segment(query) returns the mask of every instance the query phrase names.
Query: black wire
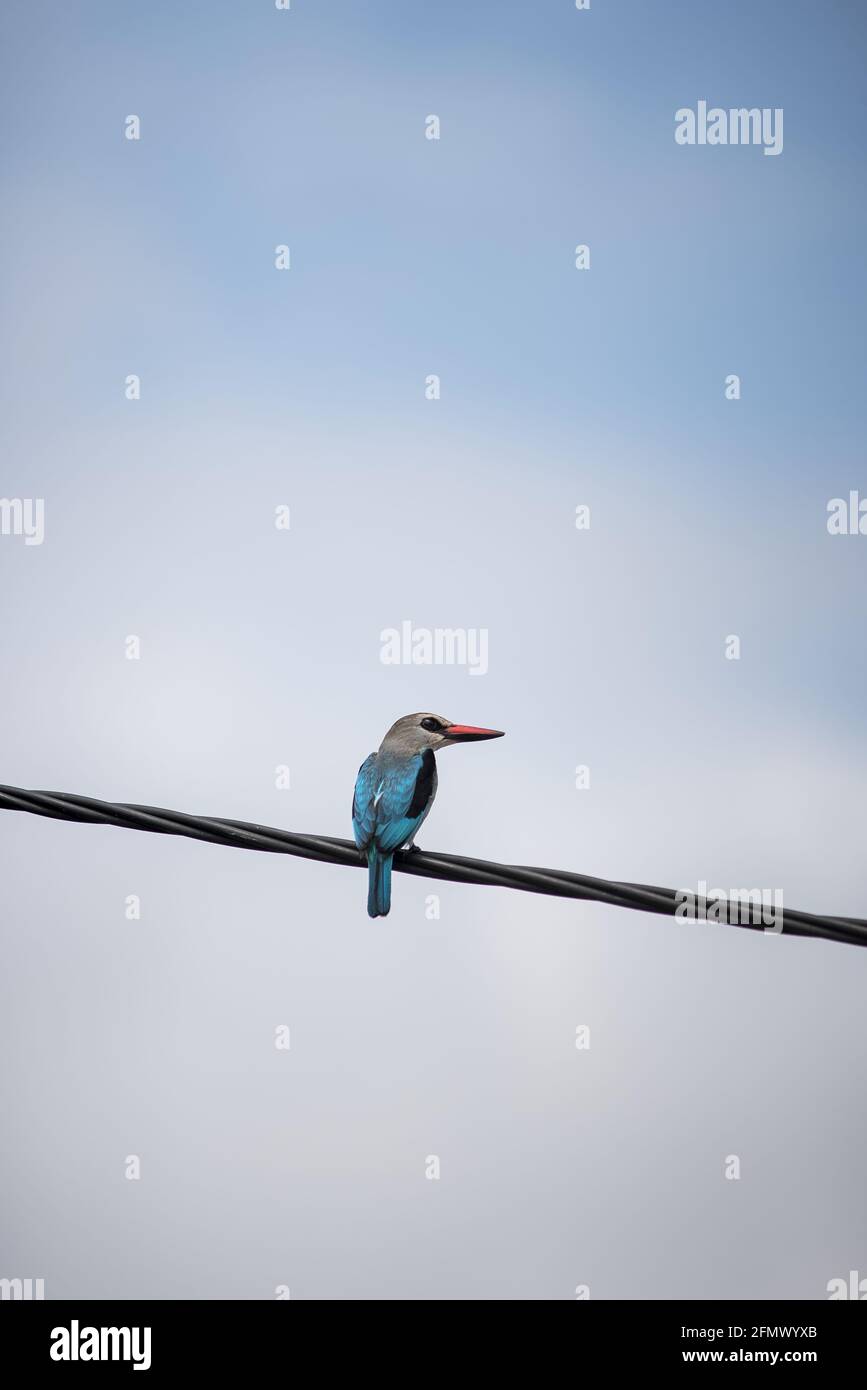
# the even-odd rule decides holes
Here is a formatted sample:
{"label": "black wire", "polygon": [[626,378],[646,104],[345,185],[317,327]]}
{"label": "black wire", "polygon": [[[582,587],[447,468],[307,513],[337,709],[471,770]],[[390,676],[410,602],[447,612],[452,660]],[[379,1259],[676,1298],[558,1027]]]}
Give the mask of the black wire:
{"label": "black wire", "polygon": [[[44,817],[89,824],[102,824],[163,834],[186,836],[210,843],[267,852],[288,854],[326,863],[362,868],[364,860],[351,840],[295,833],[278,828],[225,818],[197,816],[150,806],[107,802],[83,796],[0,786],[0,809],[19,810]],[[394,869],[402,873],[455,882],[501,887],[580,900],[597,902],[668,916],[703,917],[715,899],[685,898],[674,890],[636,883],[612,881],[566,871],[496,863],[471,857],[401,850],[394,857]],[[867,920],[854,918],[824,916],[787,908],[775,913],[774,930],[790,935],[814,937],[848,944],[867,945]],[[759,930],[764,928],[761,905],[732,901],[738,919],[728,924]]]}

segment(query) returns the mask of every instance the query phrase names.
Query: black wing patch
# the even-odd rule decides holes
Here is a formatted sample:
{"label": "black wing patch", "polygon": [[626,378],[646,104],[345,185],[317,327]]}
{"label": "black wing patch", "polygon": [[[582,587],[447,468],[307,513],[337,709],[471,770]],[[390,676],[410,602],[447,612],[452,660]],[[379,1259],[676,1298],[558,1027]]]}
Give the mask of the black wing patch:
{"label": "black wing patch", "polygon": [[416,780],[411,801],[405,815],[410,818],[420,815],[429,801],[432,790],[436,764],[433,750],[427,748],[422,755],[422,762]]}

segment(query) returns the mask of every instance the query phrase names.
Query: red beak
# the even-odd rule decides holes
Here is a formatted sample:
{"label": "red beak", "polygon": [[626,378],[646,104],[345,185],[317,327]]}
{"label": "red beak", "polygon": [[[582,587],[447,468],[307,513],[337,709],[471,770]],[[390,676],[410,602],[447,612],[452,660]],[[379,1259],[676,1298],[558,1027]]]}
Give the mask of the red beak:
{"label": "red beak", "polygon": [[445,731],[445,737],[455,742],[477,741],[495,738],[504,736],[504,732],[491,729],[455,724],[450,724]]}

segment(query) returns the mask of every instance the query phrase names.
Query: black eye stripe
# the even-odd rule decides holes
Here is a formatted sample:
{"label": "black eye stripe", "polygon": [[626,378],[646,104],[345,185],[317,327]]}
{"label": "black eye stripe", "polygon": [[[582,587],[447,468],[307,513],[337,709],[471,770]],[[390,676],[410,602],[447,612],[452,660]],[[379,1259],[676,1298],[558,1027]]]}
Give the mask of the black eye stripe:
{"label": "black eye stripe", "polygon": [[427,716],[421,722],[421,727],[431,732],[441,732],[444,726],[436,720]]}

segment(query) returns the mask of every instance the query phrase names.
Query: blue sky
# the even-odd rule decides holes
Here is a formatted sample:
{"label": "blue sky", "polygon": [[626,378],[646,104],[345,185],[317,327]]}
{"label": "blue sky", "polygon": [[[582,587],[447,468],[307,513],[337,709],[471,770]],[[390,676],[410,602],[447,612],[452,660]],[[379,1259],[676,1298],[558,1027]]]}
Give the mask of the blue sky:
{"label": "blue sky", "polygon": [[[10,159],[26,187],[36,154],[52,173],[54,201],[39,210],[56,255],[33,245],[39,281],[54,300],[92,260],[116,292],[74,323],[88,348],[107,354],[130,347],[184,400],[228,384],[250,390],[279,419],[282,404],[316,403],[340,381],[343,410],[401,413],[411,380],[435,356],[449,380],[449,409],[485,428],[527,426],[530,410],[567,435],[596,420],[622,428],[624,410],[635,411],[642,429],[673,431],[687,449],[719,426],[718,376],[736,368],[746,381],[741,409],[773,472],[784,467],[824,478],[827,430],[852,448],[861,426],[864,197],[857,140],[860,15],[803,5],[728,5],[718,18],[698,4],[599,4],[583,14],[566,5],[377,5],[375,23],[356,5],[307,6],[300,0],[289,13],[231,4],[68,6],[51,20],[10,16],[11,66],[24,90],[6,90],[18,134]],[[673,142],[673,111],[701,97],[711,102],[784,107],[785,157],[767,160],[757,150],[681,148]],[[138,147],[117,139],[109,121],[120,109],[142,110],[146,131]],[[276,294],[267,251],[284,236],[293,246],[294,273]],[[418,146],[419,121],[431,109],[441,115],[444,139]],[[593,275],[573,274],[571,248],[580,240],[592,245]],[[177,291],[154,296],[149,266]],[[98,389],[90,374],[74,390]]]}

